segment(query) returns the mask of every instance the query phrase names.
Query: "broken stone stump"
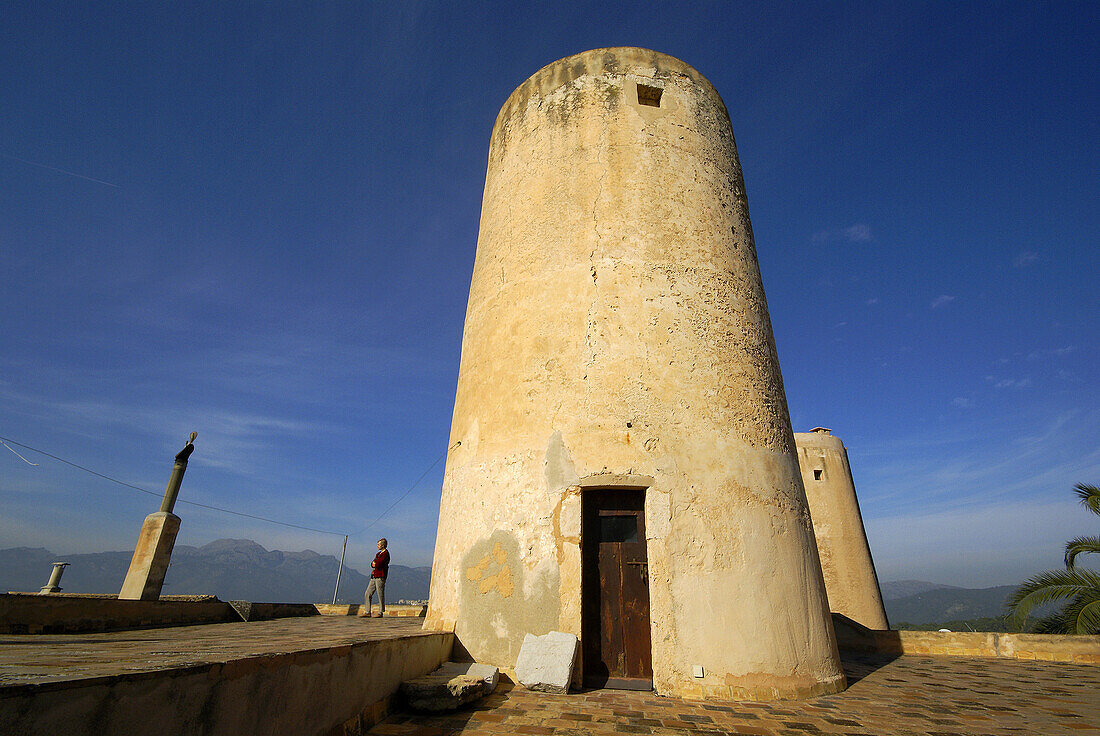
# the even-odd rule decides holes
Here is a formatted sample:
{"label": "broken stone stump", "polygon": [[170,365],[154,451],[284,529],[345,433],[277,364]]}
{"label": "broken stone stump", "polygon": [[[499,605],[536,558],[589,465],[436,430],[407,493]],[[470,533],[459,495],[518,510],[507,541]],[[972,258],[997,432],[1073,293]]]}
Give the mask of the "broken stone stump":
{"label": "broken stone stump", "polygon": [[496,690],[499,679],[499,668],[490,665],[473,663],[446,663],[444,667],[452,666],[468,675],[479,677],[485,682],[485,695],[491,694]]}
{"label": "broken stone stump", "polygon": [[541,636],[526,634],[515,666],[516,678],[519,683],[529,690],[554,693],[567,693],[570,685],[578,644],[578,637],[572,634],[553,631]]}
{"label": "broken stone stump", "polygon": [[493,692],[498,682],[499,672],[498,668],[485,665],[447,662],[432,673],[401,683],[400,690],[410,709],[435,712],[455,709]]}
{"label": "broken stone stump", "polygon": [[162,511],[151,514],[145,519],[128,571],[118,598],[124,600],[159,600],[166,572],[170,563],[173,546],[181,524],[180,518],[172,513]]}

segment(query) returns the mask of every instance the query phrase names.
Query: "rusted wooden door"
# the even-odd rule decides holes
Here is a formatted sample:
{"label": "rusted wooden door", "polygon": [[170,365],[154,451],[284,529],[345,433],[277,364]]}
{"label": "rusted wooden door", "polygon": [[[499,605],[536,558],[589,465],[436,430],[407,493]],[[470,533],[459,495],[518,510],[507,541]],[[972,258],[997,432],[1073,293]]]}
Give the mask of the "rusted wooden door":
{"label": "rusted wooden door", "polygon": [[583,517],[582,540],[582,624],[585,685],[589,687],[604,687],[651,690],[652,680],[648,572],[644,517],[644,490],[587,490],[582,500]]}

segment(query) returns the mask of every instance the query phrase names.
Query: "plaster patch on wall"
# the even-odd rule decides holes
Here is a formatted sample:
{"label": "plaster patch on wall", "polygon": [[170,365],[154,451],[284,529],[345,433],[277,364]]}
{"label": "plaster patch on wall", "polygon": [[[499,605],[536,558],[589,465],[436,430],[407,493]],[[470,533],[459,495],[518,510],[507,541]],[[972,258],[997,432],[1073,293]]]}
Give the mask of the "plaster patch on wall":
{"label": "plaster patch on wall", "polygon": [[573,461],[563,440],[562,431],[555,431],[550,437],[545,458],[545,474],[548,492],[555,493],[567,487],[576,485],[579,480]]}
{"label": "plaster patch on wall", "polygon": [[558,564],[562,564],[565,553],[565,544],[579,546],[580,542],[581,518],[581,486],[574,484],[566,488],[562,493],[552,513],[553,532]]}
{"label": "plaster patch on wall", "polygon": [[646,539],[660,539],[669,535],[671,528],[671,502],[669,493],[650,488],[646,493],[645,506]]}
{"label": "plaster patch on wall", "polygon": [[511,569],[507,562],[507,554],[499,541],[494,544],[491,551],[483,556],[476,565],[467,568],[466,573],[467,579],[473,582],[477,582],[479,592],[484,595],[495,589],[502,598],[510,598],[514,591],[514,585]]}
{"label": "plaster patch on wall", "polygon": [[499,612],[493,616],[490,622],[497,637],[502,639],[508,637],[509,633],[507,626],[502,615]]}
{"label": "plaster patch on wall", "polygon": [[455,633],[463,647],[470,652],[495,652],[489,657],[494,665],[511,667],[514,663],[521,637],[517,633],[544,634],[558,625],[560,603],[557,567],[553,559],[544,560],[532,574],[526,574],[518,539],[511,533],[497,529],[491,535],[472,544],[460,561],[459,612]]}

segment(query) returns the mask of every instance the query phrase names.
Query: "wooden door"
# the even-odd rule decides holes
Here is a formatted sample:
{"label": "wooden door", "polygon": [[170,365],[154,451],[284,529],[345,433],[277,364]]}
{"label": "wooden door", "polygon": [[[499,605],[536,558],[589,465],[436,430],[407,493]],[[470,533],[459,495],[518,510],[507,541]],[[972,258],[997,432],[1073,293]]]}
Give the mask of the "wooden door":
{"label": "wooden door", "polygon": [[644,521],[644,490],[598,489],[585,492],[582,501],[582,620],[584,681],[587,687],[605,687],[648,690],[652,688],[652,672],[647,555]]}

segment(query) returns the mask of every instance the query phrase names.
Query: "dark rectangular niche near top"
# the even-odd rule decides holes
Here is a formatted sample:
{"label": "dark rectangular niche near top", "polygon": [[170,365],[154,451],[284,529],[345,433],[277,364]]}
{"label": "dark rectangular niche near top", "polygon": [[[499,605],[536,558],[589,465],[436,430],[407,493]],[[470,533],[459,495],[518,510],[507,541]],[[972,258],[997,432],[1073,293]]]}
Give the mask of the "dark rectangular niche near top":
{"label": "dark rectangular niche near top", "polygon": [[660,107],[663,88],[637,84],[638,104],[656,107]]}

